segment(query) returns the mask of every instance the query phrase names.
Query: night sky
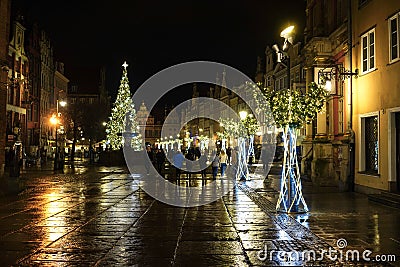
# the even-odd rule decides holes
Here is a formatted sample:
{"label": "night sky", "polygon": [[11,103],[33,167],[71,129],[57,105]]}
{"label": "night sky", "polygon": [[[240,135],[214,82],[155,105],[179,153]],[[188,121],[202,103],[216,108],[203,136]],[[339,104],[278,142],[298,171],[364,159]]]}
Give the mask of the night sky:
{"label": "night sky", "polygon": [[265,46],[283,42],[279,35],[282,29],[291,24],[297,25],[297,40],[301,42],[305,23],[305,0],[269,1],[265,0],[239,1],[204,0],[200,1],[128,1],[120,0],[108,1],[76,0],[13,0],[15,9],[20,6],[28,19],[37,19],[52,38],[56,60],[64,62],[67,77],[86,91],[97,90],[99,79],[99,69],[104,64],[107,68],[107,84],[111,95],[115,96],[122,73],[122,63],[126,60],[129,65],[129,78],[133,91],[154,74],[162,69],[176,64],[194,60],[204,60],[220,62],[236,68],[253,78],[256,70],[257,56],[264,56]]}

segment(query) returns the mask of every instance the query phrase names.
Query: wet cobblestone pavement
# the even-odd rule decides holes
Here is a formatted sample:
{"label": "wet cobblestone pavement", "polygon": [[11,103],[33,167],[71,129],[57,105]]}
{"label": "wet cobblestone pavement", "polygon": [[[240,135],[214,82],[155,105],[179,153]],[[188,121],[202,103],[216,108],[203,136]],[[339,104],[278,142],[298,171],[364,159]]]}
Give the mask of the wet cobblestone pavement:
{"label": "wet cobblestone pavement", "polygon": [[[250,181],[238,184],[230,193],[221,199],[206,205],[192,208],[182,208],[170,206],[153,199],[137,187],[133,178],[124,169],[114,168],[77,169],[73,172],[68,171],[64,174],[54,174],[50,171],[25,173],[14,185],[18,187],[22,184],[23,191],[16,190],[0,197],[0,250],[2,254],[2,266],[215,266],[399,266],[400,246],[400,210],[368,202],[366,196],[354,193],[343,193],[331,188],[317,188],[305,185],[305,198],[311,210],[308,214],[291,215],[275,213],[276,189],[280,179],[272,175],[264,184],[263,179],[255,177]],[[397,261],[390,264],[360,261],[332,261],[325,255],[321,259],[308,262],[300,260],[281,259],[276,253],[270,257],[269,253],[273,251],[294,251],[339,249],[336,241],[341,238],[348,243],[342,250],[356,249],[361,252],[367,249],[372,251],[371,257],[382,254],[397,255]],[[7,186],[12,187],[13,181],[9,180]]]}

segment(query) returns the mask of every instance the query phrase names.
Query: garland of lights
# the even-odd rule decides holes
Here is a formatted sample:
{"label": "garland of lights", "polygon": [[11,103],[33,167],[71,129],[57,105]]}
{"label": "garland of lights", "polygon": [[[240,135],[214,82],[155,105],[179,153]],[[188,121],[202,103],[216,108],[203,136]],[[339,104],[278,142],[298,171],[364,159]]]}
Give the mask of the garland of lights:
{"label": "garland of lights", "polygon": [[220,126],[224,128],[224,134],[226,134],[226,136],[242,137],[246,137],[247,135],[247,130],[242,122],[228,118],[219,118]]}
{"label": "garland of lights", "polygon": [[221,147],[221,150],[226,150],[226,143],[229,136],[228,135],[226,132],[218,132],[216,133],[219,141],[220,139],[222,143]]}
{"label": "garland of lights", "polygon": [[260,110],[267,111],[266,117],[270,117],[272,116],[276,126],[282,128],[287,125],[296,128],[302,127],[304,123],[310,124],[324,106],[328,93],[325,89],[312,82],[309,86],[307,91],[304,95],[300,90],[275,90],[268,88],[263,89],[260,95],[260,91],[255,84],[248,85],[254,87],[254,96]]}
{"label": "garland of lights", "polygon": [[249,114],[242,122],[247,130],[247,134],[249,138],[248,143],[249,144],[248,147],[249,147],[247,155],[247,161],[250,157],[254,156],[254,136],[257,131],[259,128],[259,124],[257,120],[253,115],[254,114]]}
{"label": "garland of lights", "polygon": [[191,137],[186,137],[185,136],[184,141],[186,144],[187,149],[189,149],[193,140]]}
{"label": "garland of lights", "polygon": [[[276,207],[276,211],[289,212],[307,212],[308,208],[303,197],[300,173],[298,164],[296,147],[297,137],[297,128],[302,127],[304,123],[310,124],[324,106],[328,94],[325,89],[313,82],[309,86],[305,94],[298,90],[280,90],[264,89],[261,95],[258,89],[253,91],[255,100],[259,104],[259,108],[265,111],[267,117],[273,117],[276,126],[284,129],[283,135],[284,147],[284,151],[283,166],[281,176],[281,187],[278,201]],[[255,84],[248,84],[255,89],[257,88]]]}
{"label": "garland of lights", "polygon": [[200,150],[202,151],[207,148],[208,148],[209,142],[210,140],[208,136],[200,135],[198,139],[199,139],[200,143]]}

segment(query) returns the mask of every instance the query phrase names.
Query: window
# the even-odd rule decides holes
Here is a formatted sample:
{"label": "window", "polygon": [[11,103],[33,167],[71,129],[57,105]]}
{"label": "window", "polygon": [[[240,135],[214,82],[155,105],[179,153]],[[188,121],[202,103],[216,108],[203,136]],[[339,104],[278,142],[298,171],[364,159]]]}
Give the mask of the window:
{"label": "window", "polygon": [[[338,101],[338,132],[340,133],[344,133],[345,128],[344,119],[344,107],[345,107],[343,98],[340,98]],[[343,86],[344,82],[343,80],[342,80],[335,83],[337,92],[339,95],[343,96],[344,94]]]}
{"label": "window", "polygon": [[270,87],[271,85],[271,76],[268,76],[267,79],[267,87]]}
{"label": "window", "polygon": [[373,29],[361,36],[361,41],[362,47],[361,45],[362,52],[361,50],[362,60],[361,64],[362,66],[362,73],[366,73],[375,69],[375,29]]}
{"label": "window", "polygon": [[344,131],[344,114],[343,110],[344,106],[344,102],[343,99],[339,99],[338,104],[338,131],[339,133],[343,133]]}
{"label": "window", "polygon": [[399,59],[399,13],[390,18],[389,21],[389,50],[390,57],[389,62],[393,62]]}
{"label": "window", "polygon": [[307,70],[304,68],[303,67],[302,74],[302,78],[305,82],[307,75]]}
{"label": "window", "polygon": [[378,133],[379,129],[378,120],[378,116],[376,115],[374,116],[368,116],[361,119],[362,133],[361,153],[360,155],[361,159],[360,170],[366,173],[373,174],[378,174],[378,164],[379,146]]}

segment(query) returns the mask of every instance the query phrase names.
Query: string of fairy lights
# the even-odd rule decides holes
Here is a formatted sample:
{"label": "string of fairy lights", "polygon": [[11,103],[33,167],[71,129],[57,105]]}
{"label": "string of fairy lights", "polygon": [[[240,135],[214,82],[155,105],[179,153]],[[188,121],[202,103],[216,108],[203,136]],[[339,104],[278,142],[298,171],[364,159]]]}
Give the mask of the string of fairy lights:
{"label": "string of fairy lights", "polygon": [[[142,137],[139,132],[139,127],[137,119],[135,107],[131,96],[127,69],[128,65],[125,61],[123,65],[123,72],[116,100],[112,109],[110,118],[106,125],[107,140],[111,149],[116,150],[120,149],[123,145],[129,146],[137,151],[142,150]],[[126,144],[129,140],[130,144]]]}

